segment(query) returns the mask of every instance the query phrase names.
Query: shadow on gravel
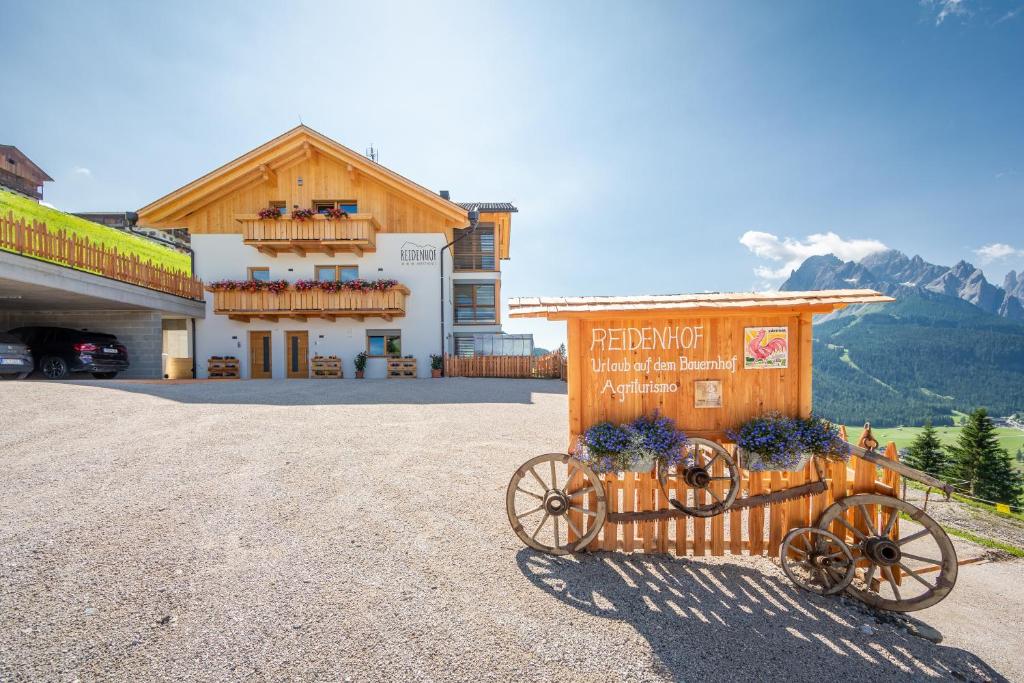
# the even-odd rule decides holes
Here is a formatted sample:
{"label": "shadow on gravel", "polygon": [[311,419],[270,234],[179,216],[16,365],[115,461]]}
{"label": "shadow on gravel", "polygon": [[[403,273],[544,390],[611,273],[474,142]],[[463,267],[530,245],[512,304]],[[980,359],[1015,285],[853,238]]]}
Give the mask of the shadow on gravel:
{"label": "shadow on gravel", "polygon": [[488,403],[509,403],[532,404],[534,394],[566,394],[566,383],[558,380],[540,379],[444,378],[403,380],[369,379],[210,380],[206,381],[112,380],[64,381],[65,384],[138,394],[145,394],[180,403],[202,404],[295,406],[316,405],[407,405]]}
{"label": "shadow on gravel", "polygon": [[738,564],[706,563],[691,559],[598,552],[571,557],[553,557],[525,548],[517,554],[517,563],[524,576],[543,591],[591,616],[627,622],[650,643],[656,660],[650,666],[662,676],[677,680],[729,681],[744,680],[815,680],[866,681],[915,678],[984,681],[1007,680],[973,653],[932,643],[879,623],[872,612],[849,598],[824,598],[801,591],[784,580]]}

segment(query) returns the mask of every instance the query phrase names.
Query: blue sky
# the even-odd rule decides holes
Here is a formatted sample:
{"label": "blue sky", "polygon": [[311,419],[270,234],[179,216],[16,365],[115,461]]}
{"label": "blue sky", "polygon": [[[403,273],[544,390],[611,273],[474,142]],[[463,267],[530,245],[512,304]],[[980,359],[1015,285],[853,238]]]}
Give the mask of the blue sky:
{"label": "blue sky", "polygon": [[[322,3],[28,3],[0,0],[7,31],[0,49],[5,106],[0,109],[0,143],[16,144],[55,177],[46,198],[63,210],[136,209],[303,121],[357,151],[376,145],[382,163],[433,189],[449,189],[458,200],[509,200],[519,205],[502,291],[504,296],[654,293],[771,287],[799,257],[830,249],[849,259],[884,245],[949,265],[962,257],[982,266],[997,284],[1009,268],[1024,268],[1024,0],[732,3]],[[562,325],[508,320],[507,331],[536,331],[538,344],[551,345],[563,337]]]}

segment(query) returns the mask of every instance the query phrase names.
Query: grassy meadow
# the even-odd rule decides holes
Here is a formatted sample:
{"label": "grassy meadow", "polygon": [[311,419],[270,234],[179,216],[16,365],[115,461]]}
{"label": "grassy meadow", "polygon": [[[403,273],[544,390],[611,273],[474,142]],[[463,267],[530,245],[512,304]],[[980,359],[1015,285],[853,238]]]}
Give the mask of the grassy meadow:
{"label": "grassy meadow", "polygon": [[188,254],[161,245],[154,241],[105,226],[41,205],[26,197],[0,189],[0,215],[5,217],[12,213],[15,219],[35,220],[45,222],[50,233],[63,230],[109,248],[116,247],[119,253],[137,255],[142,261],[161,266],[169,270],[190,273],[191,263]]}

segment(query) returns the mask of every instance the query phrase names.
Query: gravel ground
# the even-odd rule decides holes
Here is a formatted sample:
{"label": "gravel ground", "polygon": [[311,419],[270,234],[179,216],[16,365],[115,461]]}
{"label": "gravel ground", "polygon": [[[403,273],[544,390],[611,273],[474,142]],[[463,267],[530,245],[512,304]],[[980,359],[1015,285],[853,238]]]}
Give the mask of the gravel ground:
{"label": "gravel ground", "polygon": [[[964,530],[983,537],[1000,541],[1024,549],[1024,522],[990,513],[954,500],[945,500],[942,494],[932,491],[928,497],[926,512],[941,525]],[[920,507],[925,507],[925,491],[908,486],[906,496],[909,501]]]}
{"label": "gravel ground", "polygon": [[408,381],[280,381],[173,384],[118,382],[11,382],[0,384],[0,454],[0,680],[646,680],[878,681],[913,678],[1022,679],[1019,641],[1010,625],[1024,607],[1008,588],[1022,564],[971,565],[960,574],[999,566],[1002,594],[980,579],[966,584],[968,603],[954,596],[919,616],[948,636],[943,646],[926,641],[844,599],[817,598],[792,587],[772,561],[760,558],[677,558],[602,553],[557,559],[525,550],[508,527],[502,499],[512,470],[529,456],[563,448],[566,419],[564,384],[554,381],[451,380]]}

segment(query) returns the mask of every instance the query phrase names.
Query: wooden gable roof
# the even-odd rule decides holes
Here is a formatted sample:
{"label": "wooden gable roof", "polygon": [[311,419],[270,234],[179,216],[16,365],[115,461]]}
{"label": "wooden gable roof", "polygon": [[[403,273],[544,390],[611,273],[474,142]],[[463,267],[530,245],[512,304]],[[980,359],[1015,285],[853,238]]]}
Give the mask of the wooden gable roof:
{"label": "wooden gable roof", "polygon": [[[54,181],[49,175],[15,146],[11,145],[0,145],[0,168],[14,173],[20,177],[37,179],[41,181]],[[15,163],[11,164],[7,159],[13,159]]]}
{"label": "wooden gable roof", "polygon": [[609,297],[512,298],[508,301],[510,316],[514,318],[541,317],[551,320],[565,320],[573,318],[606,318],[619,315],[630,317],[643,317],[653,314],[708,314],[747,311],[768,313],[785,310],[827,313],[851,304],[886,303],[896,300],[871,289],[846,290],[793,291],[722,293]]}
{"label": "wooden gable roof", "polygon": [[278,171],[320,154],[345,165],[351,173],[363,174],[397,193],[407,196],[460,226],[469,222],[466,210],[454,203],[304,125],[300,125],[293,129],[138,210],[141,223],[156,227],[175,227],[189,214],[231,193],[273,178]]}

